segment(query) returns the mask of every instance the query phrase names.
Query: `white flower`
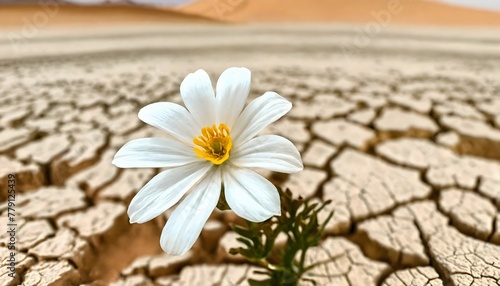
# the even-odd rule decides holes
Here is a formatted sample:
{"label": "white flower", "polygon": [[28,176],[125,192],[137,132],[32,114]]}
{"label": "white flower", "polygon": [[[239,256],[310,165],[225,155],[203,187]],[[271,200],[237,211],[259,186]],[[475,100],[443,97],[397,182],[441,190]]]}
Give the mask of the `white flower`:
{"label": "white flower", "polygon": [[146,138],[133,140],[124,145],[114,157],[113,164],[123,168],[169,168],[151,179],[137,194],[131,202],[128,211],[131,223],[144,223],[158,216],[180,201],[183,196],[189,193],[170,216],[162,232],[160,243],[163,250],[171,255],[180,255],[189,250],[197,239],[205,223],[218,202],[223,184],[227,204],[239,216],[252,222],[261,222],[275,215],[280,215],[280,199],[276,187],[266,179],[248,168],[263,168],[277,172],[292,173],[300,171],[303,167],[299,152],[289,140],[275,135],[255,136],[268,125],[280,118],[291,109],[292,104],[275,92],[268,92],[254,100],[244,108],[249,93],[251,74],[247,68],[230,68],[223,72],[217,83],[215,96],[209,76],[205,71],[199,70],[188,75],[181,84],[180,93],[186,107],[168,102],[159,102],[148,105],[140,110],[138,115],[141,120],[168,133],[170,138]]}

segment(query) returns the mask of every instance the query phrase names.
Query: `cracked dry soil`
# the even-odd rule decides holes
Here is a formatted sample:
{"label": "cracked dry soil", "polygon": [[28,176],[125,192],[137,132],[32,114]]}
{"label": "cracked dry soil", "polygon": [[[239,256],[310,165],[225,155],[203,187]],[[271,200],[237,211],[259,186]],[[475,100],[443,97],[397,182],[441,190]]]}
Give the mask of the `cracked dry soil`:
{"label": "cracked dry soil", "polygon": [[[208,70],[213,80],[227,66],[248,66],[253,72],[251,99],[268,90],[276,91],[293,102],[293,111],[264,131],[282,135],[293,141],[302,153],[306,170],[291,176],[260,172],[278,184],[291,189],[295,195],[333,201],[322,215],[333,209],[335,213],[323,242],[308,253],[308,263],[328,261],[307,274],[321,285],[374,286],[500,285],[500,82],[500,34],[476,34],[472,31],[453,31],[438,39],[429,31],[419,30],[406,35],[390,29],[377,37],[377,41],[346,56],[339,43],[356,35],[351,29],[334,27],[260,26],[238,27],[188,27],[148,28],[140,35],[126,30],[105,32],[105,36],[76,38],[64,33],[46,35],[42,33],[34,40],[23,43],[22,50],[12,54],[8,41],[0,41],[0,214],[5,218],[7,174],[14,173],[17,181],[18,262],[16,279],[9,278],[4,263],[0,273],[0,285],[245,285],[248,277],[258,278],[254,268],[239,257],[226,254],[237,242],[228,224],[241,222],[232,212],[214,212],[192,250],[180,257],[168,257],[159,247],[160,232],[171,211],[145,224],[129,225],[126,210],[131,198],[159,169],[116,169],[110,161],[118,148],[133,138],[162,136],[161,132],[139,121],[136,112],[146,104],[158,101],[180,102],[179,85],[184,75],[199,68]],[[6,230],[3,223],[0,227],[0,253],[3,258],[8,256]],[[252,37],[242,37],[241,33],[251,33]]]}

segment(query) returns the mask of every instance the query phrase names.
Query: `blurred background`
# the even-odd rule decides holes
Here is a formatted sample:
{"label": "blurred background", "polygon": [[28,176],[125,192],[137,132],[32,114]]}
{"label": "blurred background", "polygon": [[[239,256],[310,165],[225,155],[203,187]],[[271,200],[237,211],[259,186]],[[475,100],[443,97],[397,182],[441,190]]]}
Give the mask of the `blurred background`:
{"label": "blurred background", "polygon": [[[322,285],[376,286],[417,285],[500,285],[500,0],[192,0],[134,0],[12,1],[0,0],[0,216],[0,254],[1,260],[0,285],[247,285],[246,278],[259,278],[255,266],[227,252],[238,243],[230,225],[243,222],[231,212],[214,211],[193,249],[180,258],[163,254],[158,244],[161,231],[172,209],[151,222],[130,225],[126,211],[131,199],[160,169],[118,169],[110,163],[117,150],[132,139],[165,135],[137,119],[138,109],[157,100],[181,103],[178,86],[187,74],[201,68],[209,73],[215,86],[219,74],[230,66],[245,66],[252,70],[251,100],[272,89],[293,102],[291,112],[263,132],[283,135],[297,145],[306,169],[291,176],[256,170],[277,185],[290,188],[295,195],[333,201],[324,212],[336,211],[321,245],[306,256],[310,264],[321,261],[323,265],[308,275]],[[17,267],[15,279],[7,276],[7,194],[9,173],[16,176]]]}
{"label": "blurred background", "polygon": [[[264,1],[232,0],[163,0],[110,0],[106,1],[92,0],[76,0],[66,1],[44,0],[35,1],[25,0],[15,1],[1,0],[2,7],[0,25],[5,26],[23,25],[22,16],[28,17],[43,5],[48,6],[57,2],[59,7],[57,16],[45,25],[50,26],[60,24],[68,25],[95,24],[102,21],[110,23],[178,21],[179,14],[196,15],[221,21],[238,22],[321,22],[360,23],[372,20],[370,15],[367,11],[380,8],[386,8],[390,1],[374,0],[376,1],[315,0],[311,1],[299,0],[290,3],[278,0]],[[392,20],[394,24],[408,24],[431,25],[435,24],[456,25],[498,25],[498,14],[489,12],[500,11],[500,2],[493,0],[449,0],[421,1],[401,0],[397,2],[406,6],[406,10]]]}

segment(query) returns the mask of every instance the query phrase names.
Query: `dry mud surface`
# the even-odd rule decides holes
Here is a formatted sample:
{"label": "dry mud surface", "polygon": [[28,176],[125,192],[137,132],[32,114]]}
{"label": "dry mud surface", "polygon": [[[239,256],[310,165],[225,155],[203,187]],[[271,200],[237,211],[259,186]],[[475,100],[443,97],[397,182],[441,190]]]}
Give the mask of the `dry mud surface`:
{"label": "dry mud surface", "polygon": [[111,165],[111,159],[118,148],[131,139],[164,135],[136,119],[138,109],[151,102],[164,101],[180,102],[179,85],[185,75],[199,68],[207,69],[214,80],[228,66],[246,66],[252,69],[252,99],[268,90],[275,90],[293,102],[293,111],[265,131],[282,135],[293,141],[302,153],[305,171],[289,176],[262,172],[276,183],[288,187],[297,195],[333,201],[330,207],[335,213],[323,242],[308,253],[308,263],[325,262],[307,274],[321,285],[377,286],[500,285],[500,37],[500,33],[482,30],[390,29],[370,36],[365,44],[355,44],[359,29],[340,26],[265,26],[219,27],[180,26],[81,32],[39,32],[35,37],[13,42],[6,38],[0,40],[0,214],[5,223],[7,176],[10,172],[16,175],[18,193],[16,198],[18,263],[16,280],[6,276],[6,223],[0,225],[1,285],[245,285],[248,277],[258,278],[254,268],[226,251],[237,243],[228,224],[239,221],[232,213],[215,211],[192,250],[179,258],[162,254],[159,244],[160,231],[171,212],[145,224],[129,225],[126,210],[131,198],[159,169],[119,169]]}

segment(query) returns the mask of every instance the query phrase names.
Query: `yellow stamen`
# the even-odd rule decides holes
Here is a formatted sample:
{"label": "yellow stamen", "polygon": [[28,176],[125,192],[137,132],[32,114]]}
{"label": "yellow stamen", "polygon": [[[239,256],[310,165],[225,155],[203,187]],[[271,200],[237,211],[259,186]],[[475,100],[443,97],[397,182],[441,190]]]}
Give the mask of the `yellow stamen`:
{"label": "yellow stamen", "polygon": [[198,158],[202,158],[211,162],[214,164],[219,165],[221,164],[229,158],[229,154],[232,147],[232,142],[229,129],[226,124],[220,124],[218,128],[214,125],[211,127],[204,127],[201,131],[201,135],[193,139],[194,147],[194,151],[197,155]]}

